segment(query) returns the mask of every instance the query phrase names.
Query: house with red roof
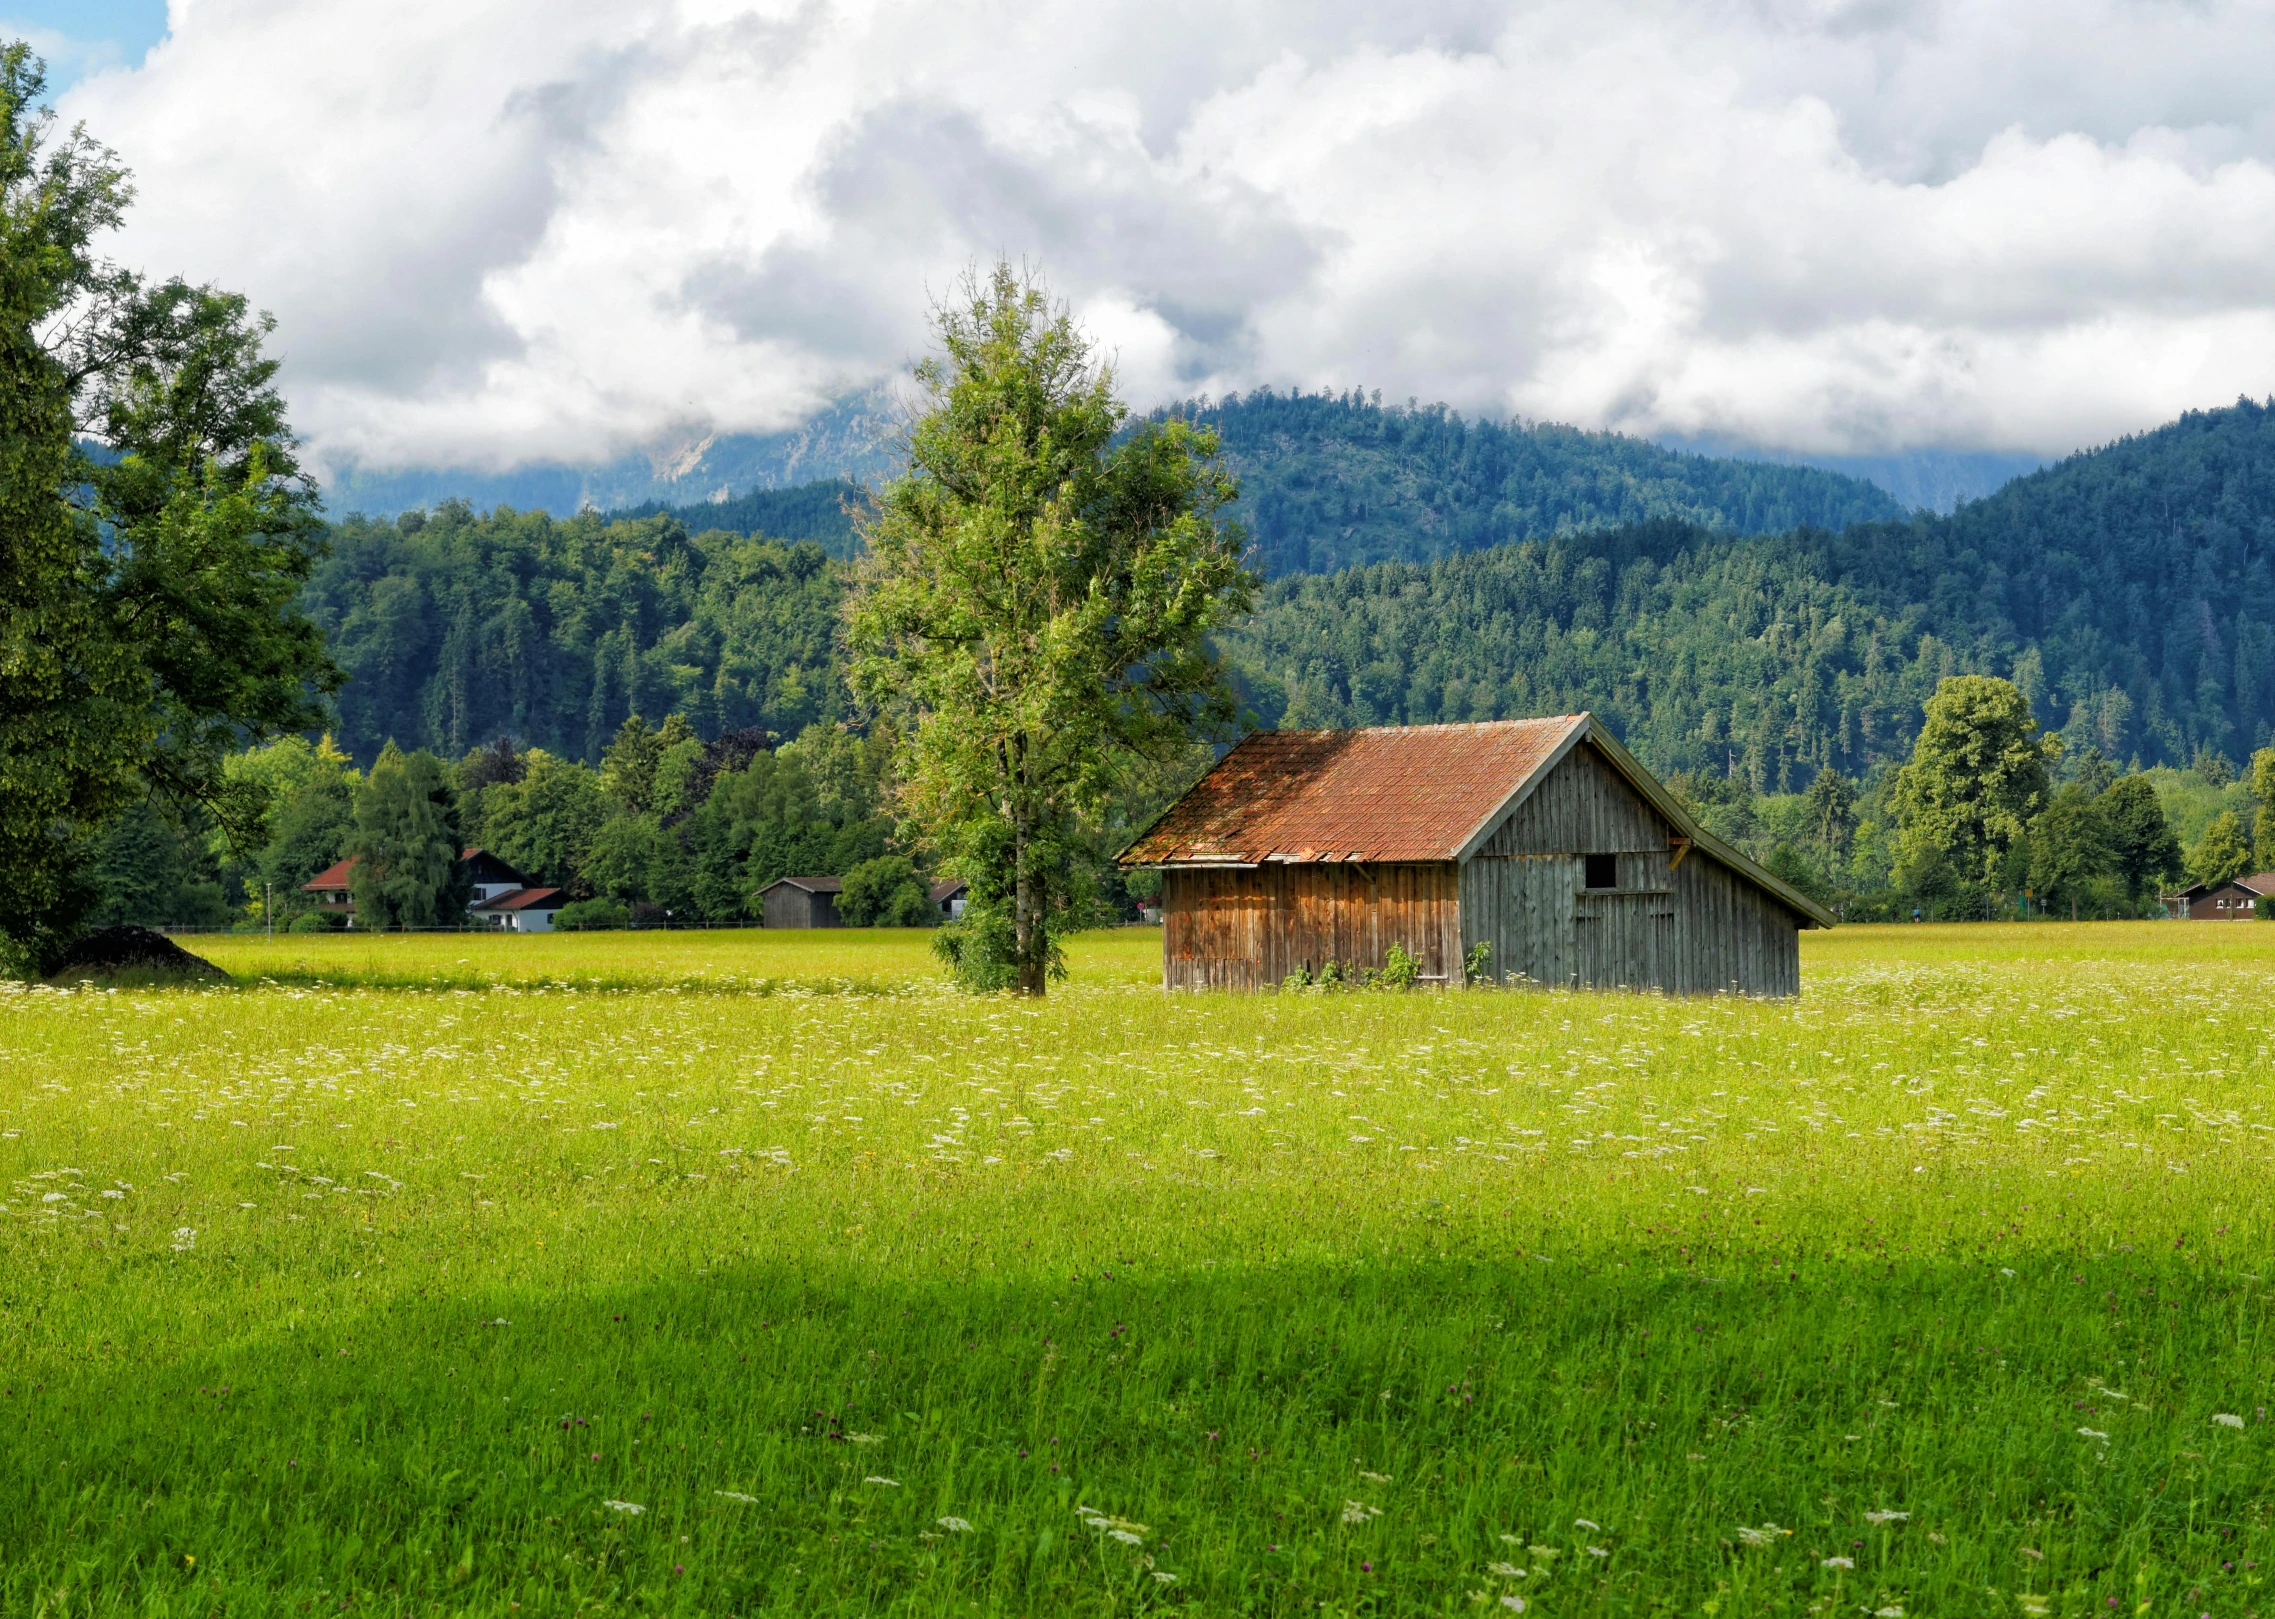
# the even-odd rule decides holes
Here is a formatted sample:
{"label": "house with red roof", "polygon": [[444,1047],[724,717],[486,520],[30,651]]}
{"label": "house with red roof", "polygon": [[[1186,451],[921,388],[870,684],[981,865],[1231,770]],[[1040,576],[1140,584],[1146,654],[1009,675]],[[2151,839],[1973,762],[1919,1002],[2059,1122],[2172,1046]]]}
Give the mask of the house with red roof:
{"label": "house with red roof", "polygon": [[[474,922],[503,931],[550,932],[555,914],[570,902],[559,888],[533,884],[518,870],[492,852],[470,847],[461,856],[460,865],[472,891],[466,913]],[[317,914],[340,916],[352,928],[355,911],[352,894],[353,857],[336,863],[303,885],[303,890],[315,898]]]}
{"label": "house with red roof", "polygon": [[1673,993],[1798,994],[1798,931],[1834,925],[1826,908],[1705,830],[1592,714],[1543,719],[1315,732],[1262,732],[1244,739],[1119,857],[1123,867],[1160,870],[1166,987],[1264,989],[1326,968],[1381,969],[1395,944],[1419,961],[1423,981],[1457,986],[1471,980],[1551,986],[1654,988]]}

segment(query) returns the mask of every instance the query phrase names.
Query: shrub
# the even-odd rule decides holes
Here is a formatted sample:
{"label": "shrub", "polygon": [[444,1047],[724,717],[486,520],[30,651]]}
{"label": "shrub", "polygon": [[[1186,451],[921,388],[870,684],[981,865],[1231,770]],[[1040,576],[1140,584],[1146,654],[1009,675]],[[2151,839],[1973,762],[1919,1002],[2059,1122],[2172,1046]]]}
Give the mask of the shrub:
{"label": "shrub", "polygon": [[936,921],[927,887],[906,856],[885,856],[860,863],[846,872],[838,902],[838,915],[850,926],[923,927]]}
{"label": "shrub", "polygon": [[555,914],[554,928],[572,931],[623,928],[629,925],[631,918],[627,908],[608,900],[596,898],[571,903]]}

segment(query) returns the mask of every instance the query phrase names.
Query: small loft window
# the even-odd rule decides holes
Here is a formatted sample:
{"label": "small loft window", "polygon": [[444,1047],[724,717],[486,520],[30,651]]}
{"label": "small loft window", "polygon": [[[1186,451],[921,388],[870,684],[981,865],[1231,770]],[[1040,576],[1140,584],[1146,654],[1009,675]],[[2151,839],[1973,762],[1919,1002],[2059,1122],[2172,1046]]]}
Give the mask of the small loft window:
{"label": "small loft window", "polygon": [[1613,854],[1591,854],[1584,857],[1585,866],[1584,887],[1590,890],[1613,890],[1618,887],[1617,856]]}

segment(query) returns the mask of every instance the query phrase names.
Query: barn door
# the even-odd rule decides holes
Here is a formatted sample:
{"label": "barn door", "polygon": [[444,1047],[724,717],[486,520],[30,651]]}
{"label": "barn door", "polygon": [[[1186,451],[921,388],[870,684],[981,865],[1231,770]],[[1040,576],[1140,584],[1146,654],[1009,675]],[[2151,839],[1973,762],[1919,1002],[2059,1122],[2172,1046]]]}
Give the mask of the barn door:
{"label": "barn door", "polygon": [[1565,854],[1533,855],[1490,854],[1473,857],[1462,872],[1462,925],[1466,941],[1492,944],[1491,975],[1505,984],[1526,981],[1547,987],[1570,985],[1574,971],[1573,895],[1580,881],[1580,861]]}
{"label": "barn door", "polygon": [[1574,921],[1577,982],[1586,987],[1667,987],[1673,962],[1674,912],[1671,893],[1659,892],[1583,892],[1578,898]]}

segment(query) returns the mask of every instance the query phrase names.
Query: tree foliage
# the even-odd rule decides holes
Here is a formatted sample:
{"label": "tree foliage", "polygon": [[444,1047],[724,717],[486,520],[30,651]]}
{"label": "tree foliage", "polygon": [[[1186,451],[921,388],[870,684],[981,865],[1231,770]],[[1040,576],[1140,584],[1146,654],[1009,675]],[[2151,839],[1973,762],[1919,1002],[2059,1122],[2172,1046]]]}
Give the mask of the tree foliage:
{"label": "tree foliage", "polygon": [[2254,850],[2239,818],[2233,811],[2219,815],[2187,854],[2187,874],[2196,882],[2209,887],[2218,887],[2255,871]]}
{"label": "tree foliage", "polygon": [[788,735],[845,717],[847,703],[834,645],[844,576],[820,548],[713,531],[692,536],[672,517],[610,522],[588,513],[563,521],[501,508],[483,517],[456,503],[384,523],[351,517],[332,531],[332,552],[308,585],[308,605],[352,679],[339,696],[339,739],[358,759],[370,759],[390,737],[453,757],[503,734],[559,757],[596,765],[627,718],[680,714],[703,737],[754,727]]}
{"label": "tree foliage", "polygon": [[121,221],[131,188],[112,155],[79,130],[57,137],[39,62],[20,43],[0,49],[0,938],[18,967],[36,967],[71,938],[101,887],[88,868],[102,824],[151,793],[182,830],[210,822],[243,837],[263,807],[234,788],[222,762],[246,740],[313,726],[336,675],[297,599],[321,546],[314,487],[301,477],[263,341],[271,328],[237,296],[176,281],[155,284],[97,258],[95,240]]}
{"label": "tree foliage", "polygon": [[456,875],[461,851],[453,792],[440,761],[423,751],[407,753],[389,743],[356,793],[347,855],[355,861],[350,881],[359,928],[429,927],[456,921],[464,907]]}
{"label": "tree foliage", "polygon": [[1214,431],[1241,493],[1225,512],[1253,538],[1256,564],[1266,576],[1328,572],[1387,561],[1419,563],[1525,540],[1543,540],[1669,518],[1723,534],[1753,534],[1902,518],[1898,503],[1872,484],[1822,470],[1683,453],[1637,438],[1554,425],[1469,421],[1442,405],[1383,405],[1378,395],[1263,391],[1169,406],[1152,419],[1189,421]]}
{"label": "tree foliage", "polygon": [[887,486],[863,531],[869,554],[849,610],[853,681],[862,698],[903,719],[901,805],[971,886],[970,927],[949,932],[948,956],[966,980],[1041,995],[1057,958],[1053,938],[1074,896],[1084,825],[1109,802],[1121,760],[1180,752],[1197,726],[1230,721],[1232,706],[1204,637],[1249,605],[1253,580],[1240,563],[1240,537],[1217,519],[1237,487],[1214,463],[1214,435],[1173,419],[1116,439],[1127,417],[1088,341],[1036,283],[1001,265],[936,316],[940,352],[915,369],[928,405],[910,432],[909,473]]}
{"label": "tree foliage", "polygon": [[1934,869],[1946,866],[1964,893],[1979,894],[2001,889],[2004,862],[2046,803],[2049,787],[2049,751],[2021,693],[2010,682],[1982,676],[1958,676],[1943,681],[1926,707],[1925,719],[1909,762],[1898,772],[1891,800],[1903,831],[1897,880],[1918,884]]}

